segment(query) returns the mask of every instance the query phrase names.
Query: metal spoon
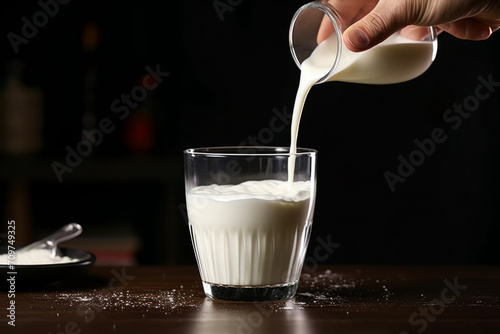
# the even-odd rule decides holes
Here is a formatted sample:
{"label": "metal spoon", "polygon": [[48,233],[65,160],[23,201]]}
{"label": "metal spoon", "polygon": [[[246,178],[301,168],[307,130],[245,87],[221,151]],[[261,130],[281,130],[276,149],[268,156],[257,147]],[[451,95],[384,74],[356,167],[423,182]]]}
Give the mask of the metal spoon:
{"label": "metal spoon", "polygon": [[55,257],[58,253],[58,243],[71,239],[81,234],[82,228],[79,224],[75,223],[71,223],[64,226],[52,234],[40,240],[21,248],[17,252],[18,254],[29,251],[35,249],[45,249],[50,251],[51,257]]}

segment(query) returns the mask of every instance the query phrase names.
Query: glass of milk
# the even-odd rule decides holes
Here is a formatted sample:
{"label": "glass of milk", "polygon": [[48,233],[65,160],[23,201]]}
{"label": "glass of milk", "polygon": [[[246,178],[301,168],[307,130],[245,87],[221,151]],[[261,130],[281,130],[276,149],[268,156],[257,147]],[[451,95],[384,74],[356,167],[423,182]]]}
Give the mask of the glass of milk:
{"label": "glass of milk", "polygon": [[[214,147],[184,150],[186,199],[190,233],[205,294],[210,298],[241,301],[268,301],[286,299],[295,296],[311,231],[316,191],[316,151],[312,149],[297,148],[295,155],[289,153],[289,148],[269,147]],[[294,162],[293,174],[289,169],[290,159]]]}
{"label": "glass of milk", "polygon": [[315,83],[322,83],[328,81],[337,81],[370,84],[387,84],[398,83],[410,80],[424,73],[432,63],[437,53],[437,33],[434,27],[407,26],[373,48],[362,52],[355,53],[346,48],[342,41],[342,34],[347,28],[370,12],[379,0],[322,0],[308,3],[299,8],[292,19],[289,30],[289,43],[292,56],[298,67],[303,71],[305,65],[309,68],[314,68],[315,72],[308,75],[318,77]]}

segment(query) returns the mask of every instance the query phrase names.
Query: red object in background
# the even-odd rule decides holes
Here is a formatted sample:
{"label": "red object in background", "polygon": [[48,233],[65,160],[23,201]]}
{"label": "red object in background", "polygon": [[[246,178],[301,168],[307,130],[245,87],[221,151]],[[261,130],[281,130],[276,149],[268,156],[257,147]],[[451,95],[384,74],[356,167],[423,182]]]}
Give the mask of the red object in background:
{"label": "red object in background", "polygon": [[125,127],[124,138],[126,146],[136,153],[147,153],[153,148],[154,144],[154,128],[152,123],[151,114],[144,112],[140,112],[136,113],[131,113],[128,118]]}

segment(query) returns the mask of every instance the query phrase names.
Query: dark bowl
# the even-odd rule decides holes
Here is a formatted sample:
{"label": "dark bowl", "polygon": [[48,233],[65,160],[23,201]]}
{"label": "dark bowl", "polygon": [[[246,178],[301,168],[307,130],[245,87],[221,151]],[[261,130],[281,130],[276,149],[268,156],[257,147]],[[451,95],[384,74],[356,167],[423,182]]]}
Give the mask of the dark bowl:
{"label": "dark bowl", "polygon": [[[25,290],[33,287],[40,286],[64,280],[69,280],[84,276],[90,268],[94,265],[96,258],[94,254],[83,250],[77,249],[59,248],[61,252],[61,256],[67,256],[73,258],[79,258],[79,261],[67,263],[28,265],[15,265],[13,269],[4,264],[0,264],[0,274],[2,285],[10,286],[12,281],[8,281],[9,278],[14,278],[16,290]],[[0,254],[7,254],[7,247],[0,247]]]}

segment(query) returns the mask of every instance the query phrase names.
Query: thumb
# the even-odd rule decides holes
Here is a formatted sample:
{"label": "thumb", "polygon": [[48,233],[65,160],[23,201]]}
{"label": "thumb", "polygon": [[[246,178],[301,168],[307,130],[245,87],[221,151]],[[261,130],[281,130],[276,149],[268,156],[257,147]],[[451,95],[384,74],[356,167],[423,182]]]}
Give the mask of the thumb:
{"label": "thumb", "polygon": [[385,1],[380,1],[373,10],[360,20],[349,27],[343,34],[343,40],[346,47],[352,51],[357,52],[366,50],[378,44],[406,25],[401,19],[407,17],[407,13],[405,13],[403,6],[398,6],[395,2]]}

